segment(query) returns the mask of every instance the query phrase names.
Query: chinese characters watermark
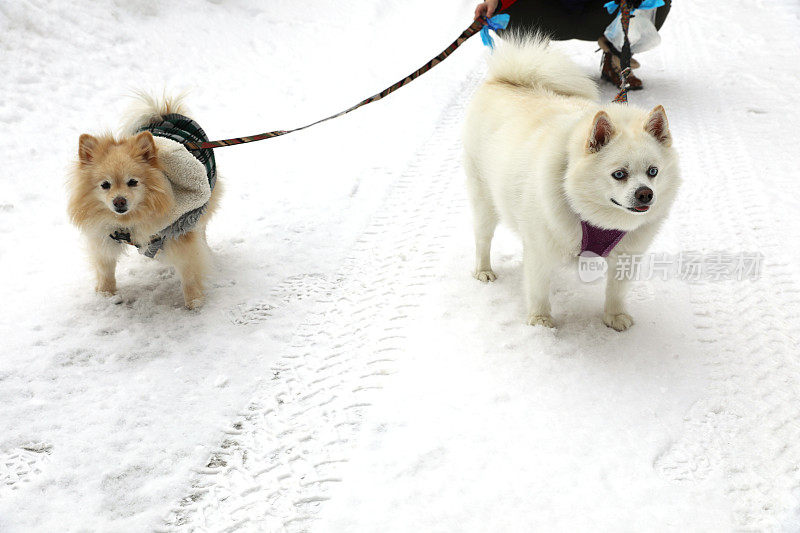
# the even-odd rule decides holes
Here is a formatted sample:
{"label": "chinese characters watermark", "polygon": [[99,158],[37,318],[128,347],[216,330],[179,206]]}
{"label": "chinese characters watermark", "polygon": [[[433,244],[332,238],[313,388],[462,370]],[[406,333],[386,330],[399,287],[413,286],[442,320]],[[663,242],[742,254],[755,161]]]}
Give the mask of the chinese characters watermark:
{"label": "chinese characters watermark", "polygon": [[704,282],[738,281],[755,280],[759,278],[762,270],[763,256],[760,252],[741,252],[733,253],[720,251],[706,252],[685,251],[675,254],[658,253],[638,254],[619,254],[611,272],[605,260],[595,254],[587,252],[579,256],[578,271],[580,279],[585,282],[592,282],[611,274],[617,280],[641,281],[677,279],[691,283]]}

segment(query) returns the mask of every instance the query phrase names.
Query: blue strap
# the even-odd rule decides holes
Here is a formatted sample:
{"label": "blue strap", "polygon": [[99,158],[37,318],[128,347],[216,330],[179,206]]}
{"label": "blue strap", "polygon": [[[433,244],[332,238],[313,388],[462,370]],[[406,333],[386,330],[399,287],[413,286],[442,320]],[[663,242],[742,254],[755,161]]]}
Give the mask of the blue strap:
{"label": "blue strap", "polygon": [[490,29],[495,31],[506,28],[510,19],[510,15],[506,14],[498,14],[488,19],[484,19],[485,24],[480,31],[481,38],[484,45],[494,49],[494,42],[492,37],[489,32]]}
{"label": "blue strap", "polygon": [[[643,10],[648,10],[657,8],[665,5],[664,0],[644,0],[638,8],[630,10],[632,14],[636,9]],[[618,2],[614,1],[611,1],[603,5],[607,10],[609,14],[613,14],[617,10],[619,6]]]}

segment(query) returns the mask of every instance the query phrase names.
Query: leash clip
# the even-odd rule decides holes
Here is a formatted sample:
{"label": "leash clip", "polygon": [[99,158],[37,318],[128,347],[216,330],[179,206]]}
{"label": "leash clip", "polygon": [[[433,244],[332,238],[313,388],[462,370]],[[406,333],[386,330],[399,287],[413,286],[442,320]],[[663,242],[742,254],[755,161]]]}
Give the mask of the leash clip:
{"label": "leash clip", "polygon": [[120,230],[115,230],[114,233],[109,235],[109,237],[118,242],[128,244],[133,244],[131,241],[131,237],[129,232],[125,232]]}

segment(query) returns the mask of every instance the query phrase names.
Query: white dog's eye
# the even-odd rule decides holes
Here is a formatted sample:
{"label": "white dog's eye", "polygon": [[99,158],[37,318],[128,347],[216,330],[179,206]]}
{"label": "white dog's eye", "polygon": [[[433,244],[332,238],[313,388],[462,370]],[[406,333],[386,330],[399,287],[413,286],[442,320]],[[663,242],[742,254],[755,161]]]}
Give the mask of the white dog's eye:
{"label": "white dog's eye", "polygon": [[131,187],[135,187],[138,185],[138,181],[135,179],[131,179],[127,182],[127,186]]}
{"label": "white dog's eye", "polygon": [[106,190],[110,189],[111,185],[110,182],[106,181],[105,181],[100,184],[101,188]]}
{"label": "white dog's eye", "polygon": [[655,177],[658,173],[658,168],[653,166],[650,166],[648,170],[648,175],[651,177]]}
{"label": "white dog's eye", "polygon": [[617,180],[621,180],[627,178],[628,174],[626,170],[621,169],[612,173],[612,177]]}

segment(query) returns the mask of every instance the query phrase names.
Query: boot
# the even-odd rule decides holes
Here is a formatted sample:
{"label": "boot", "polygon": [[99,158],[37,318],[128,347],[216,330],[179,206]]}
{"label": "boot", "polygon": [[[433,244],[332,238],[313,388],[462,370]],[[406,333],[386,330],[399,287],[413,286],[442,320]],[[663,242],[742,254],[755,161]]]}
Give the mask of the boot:
{"label": "boot", "polygon": [[[601,67],[601,78],[605,80],[609,81],[619,88],[621,83],[621,79],[619,75],[621,71],[620,61],[618,52],[608,40],[604,36],[597,40],[603,52]],[[642,81],[631,72],[627,78],[628,90],[640,90],[644,87]],[[631,57],[631,68],[632,70],[640,66],[639,62]]]}

